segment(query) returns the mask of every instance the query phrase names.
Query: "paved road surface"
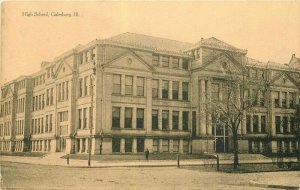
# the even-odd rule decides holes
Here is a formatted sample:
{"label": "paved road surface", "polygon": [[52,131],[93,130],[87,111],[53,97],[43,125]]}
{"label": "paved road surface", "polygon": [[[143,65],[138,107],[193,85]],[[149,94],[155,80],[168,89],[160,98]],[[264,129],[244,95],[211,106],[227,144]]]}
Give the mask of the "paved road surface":
{"label": "paved road surface", "polygon": [[1,162],[1,171],[3,183],[6,189],[26,189],[30,190],[39,189],[62,189],[66,190],[97,189],[169,189],[234,189],[253,189],[257,190],[265,188],[251,187],[249,181],[252,180],[263,182],[270,181],[270,183],[275,183],[279,181],[290,184],[297,184],[300,180],[300,172],[284,172],[249,174],[233,174],[213,172],[204,171],[202,167],[195,168],[187,167],[182,168],[170,167],[135,168],[74,168],[59,166],[51,166],[27,164],[8,162]]}

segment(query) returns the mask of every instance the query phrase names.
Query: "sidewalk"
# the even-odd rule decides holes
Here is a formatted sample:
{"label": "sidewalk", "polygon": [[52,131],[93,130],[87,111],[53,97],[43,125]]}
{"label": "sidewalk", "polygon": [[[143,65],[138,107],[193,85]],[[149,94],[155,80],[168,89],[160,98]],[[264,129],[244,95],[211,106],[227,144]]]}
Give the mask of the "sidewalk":
{"label": "sidewalk", "polygon": [[[65,166],[70,167],[90,167],[87,165],[88,161],[87,160],[71,159],[69,160],[69,164],[67,164],[67,159],[60,158],[66,154],[62,153],[53,153],[55,154],[50,154],[43,157],[31,157],[9,156],[1,156],[1,161],[5,161],[23,163],[45,165]],[[177,160],[148,160],[150,161],[142,160],[135,160],[137,161],[129,160],[108,161],[96,160],[91,160],[91,167],[103,168],[110,167],[172,167],[177,166]],[[180,160],[180,166],[196,166],[211,165],[216,164],[216,159],[188,159],[186,160]],[[272,163],[272,159],[265,157],[267,158],[253,159],[240,159],[239,163]],[[220,159],[220,164],[231,164],[234,162],[230,159],[224,160]],[[294,160],[293,158],[289,161],[296,161],[296,157]]]}
{"label": "sidewalk", "polygon": [[[63,166],[72,167],[90,167],[87,165],[88,161],[86,160],[69,159],[69,166],[67,163],[67,159],[58,158],[50,157],[52,158],[46,157],[42,158],[30,157],[7,156],[6,156],[1,156],[1,161],[4,161],[22,163],[34,164],[45,165]],[[110,167],[162,167],[177,166],[177,160],[153,160],[145,161],[147,160],[141,161],[143,160],[131,161],[113,161],[115,162],[109,161],[103,161],[91,160],[91,167],[103,168]],[[184,166],[203,165],[208,163],[203,160],[180,160],[180,165]],[[216,163],[216,161],[212,159],[210,164]]]}

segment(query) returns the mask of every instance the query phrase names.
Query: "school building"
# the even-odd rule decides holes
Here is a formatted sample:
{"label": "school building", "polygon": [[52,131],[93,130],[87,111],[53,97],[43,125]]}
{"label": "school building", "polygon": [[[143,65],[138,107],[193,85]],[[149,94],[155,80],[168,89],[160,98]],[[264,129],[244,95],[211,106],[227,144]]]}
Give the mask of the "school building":
{"label": "school building", "polygon": [[[85,45],[80,45],[60,55],[49,62],[42,62],[40,71],[30,75],[20,77],[1,86],[0,137],[0,151],[64,152],[77,154],[89,152],[89,141],[91,137],[91,154],[100,154],[138,153],[143,151],[178,153],[229,152],[233,149],[231,132],[225,127],[221,127],[215,117],[210,104],[224,99],[227,93],[224,87],[230,75],[242,76],[244,81],[265,81],[268,89],[263,93],[258,93],[256,102],[248,113],[243,113],[243,118],[238,131],[239,151],[251,153],[278,152],[292,153],[299,151],[299,111],[300,59],[293,54],[287,65],[271,62],[263,62],[247,57],[247,50],[237,48],[213,37],[190,43],[133,33],[125,33],[105,39],[95,40]],[[252,88],[245,89],[237,84],[235,92],[239,98],[243,89],[245,94],[250,95],[256,88],[254,83]],[[225,70],[231,68],[230,74]]]}

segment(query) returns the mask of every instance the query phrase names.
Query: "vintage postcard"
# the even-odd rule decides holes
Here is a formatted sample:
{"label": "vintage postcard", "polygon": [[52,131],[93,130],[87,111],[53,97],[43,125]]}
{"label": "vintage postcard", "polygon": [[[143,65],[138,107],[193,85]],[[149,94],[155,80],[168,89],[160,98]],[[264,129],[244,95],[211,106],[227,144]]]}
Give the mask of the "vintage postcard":
{"label": "vintage postcard", "polygon": [[64,190],[89,189],[285,189],[300,189],[300,5],[299,1],[145,1],[34,1],[30,2],[16,1],[4,1],[1,6],[0,123],[0,189],[60,189]]}

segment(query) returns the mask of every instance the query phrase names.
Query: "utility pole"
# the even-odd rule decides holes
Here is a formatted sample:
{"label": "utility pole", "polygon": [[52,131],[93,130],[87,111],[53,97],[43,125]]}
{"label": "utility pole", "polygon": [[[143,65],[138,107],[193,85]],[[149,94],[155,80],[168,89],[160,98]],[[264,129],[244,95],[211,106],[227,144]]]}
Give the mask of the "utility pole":
{"label": "utility pole", "polygon": [[96,72],[96,63],[94,60],[93,64],[94,68],[93,66],[93,72],[94,73],[90,74],[90,88],[91,104],[91,108],[89,116],[90,122],[90,131],[89,142],[88,159],[88,166],[91,166],[91,156],[92,142],[92,138],[93,122],[93,106],[94,108],[93,99],[94,99],[93,96],[94,96],[93,89],[93,80],[95,80]]}

